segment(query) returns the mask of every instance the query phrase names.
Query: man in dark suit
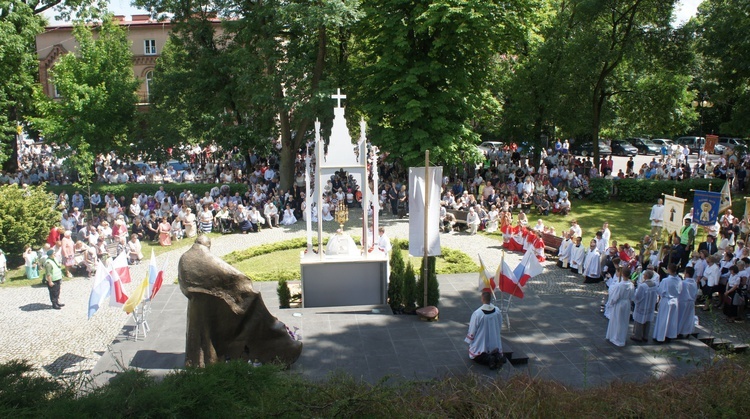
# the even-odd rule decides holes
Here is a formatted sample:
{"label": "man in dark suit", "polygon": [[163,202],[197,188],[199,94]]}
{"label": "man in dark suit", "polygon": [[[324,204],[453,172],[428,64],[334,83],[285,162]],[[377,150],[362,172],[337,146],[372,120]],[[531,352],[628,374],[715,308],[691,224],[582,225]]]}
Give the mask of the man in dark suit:
{"label": "man in dark suit", "polygon": [[716,253],[718,250],[718,248],[715,242],[715,238],[711,235],[707,236],[707,241],[699,243],[698,251],[705,250],[707,251],[708,255],[712,255]]}
{"label": "man in dark suit", "polygon": [[681,245],[679,236],[674,236],[670,249],[666,252],[660,265],[659,264],[660,272],[660,276],[662,272],[667,272],[667,267],[672,263],[678,266],[679,271],[681,267],[681,261],[685,251],[685,248]]}

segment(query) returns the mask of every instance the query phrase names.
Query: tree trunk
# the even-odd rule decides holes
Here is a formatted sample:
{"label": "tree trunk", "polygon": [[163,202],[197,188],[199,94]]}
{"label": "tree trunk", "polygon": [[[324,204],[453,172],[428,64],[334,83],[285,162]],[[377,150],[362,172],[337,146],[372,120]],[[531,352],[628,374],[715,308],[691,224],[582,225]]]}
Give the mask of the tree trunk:
{"label": "tree trunk", "polygon": [[279,172],[280,180],[279,187],[284,190],[290,190],[295,179],[295,163],[297,148],[292,148],[291,140],[287,142],[284,142],[279,153],[280,155]]}
{"label": "tree trunk", "polygon": [[[3,164],[3,171],[10,173],[15,173],[19,170],[18,161],[19,156],[18,143],[18,138],[16,134],[11,135],[13,136],[8,136],[8,143],[10,152],[7,160]],[[14,122],[18,120],[17,110],[16,106],[12,106],[9,110],[9,114],[8,116],[9,120]]]}

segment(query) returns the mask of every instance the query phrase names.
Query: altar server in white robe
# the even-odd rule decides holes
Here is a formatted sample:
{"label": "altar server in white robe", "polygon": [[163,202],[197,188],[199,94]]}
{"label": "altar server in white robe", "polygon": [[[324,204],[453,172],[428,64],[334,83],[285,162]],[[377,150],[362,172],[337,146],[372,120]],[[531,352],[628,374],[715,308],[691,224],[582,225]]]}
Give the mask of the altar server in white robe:
{"label": "altar server in white robe", "polygon": [[569,236],[569,232],[563,232],[563,239],[560,246],[558,254],[558,266],[564,269],[568,267],[570,263],[570,249],[573,245],[573,243]]}
{"label": "altar server in white robe", "polygon": [[633,299],[635,306],[633,312],[634,325],[633,332],[631,339],[637,342],[647,342],[651,323],[653,321],[658,292],[657,284],[653,281],[654,273],[652,270],[647,270],[642,275],[634,294]]}
{"label": "altar server in white robe", "polygon": [[585,255],[583,263],[583,274],[585,277],[584,283],[595,283],[601,281],[601,266],[600,264],[601,254],[597,248],[597,240],[591,240],[590,246]]}
{"label": "altar server in white robe", "polygon": [[679,295],[682,289],[682,282],[680,278],[676,273],[677,266],[673,263],[668,264],[668,276],[661,281],[658,288],[660,299],[658,313],[655,323],[653,338],[658,343],[664,343],[666,338],[673,339],[677,337],[678,329]]}
{"label": "altar server in white robe", "polygon": [[569,264],[572,272],[579,274],[583,274],[583,265],[585,254],[585,247],[581,243],[583,239],[579,236],[574,237],[574,244],[571,245],[568,251],[569,253]]}
{"label": "altar server in white robe", "polygon": [[695,303],[697,295],[697,283],[695,279],[695,268],[686,266],[684,274],[685,278],[682,282],[682,289],[679,295],[678,324],[678,337],[681,335],[686,337],[693,333],[694,328],[695,308]]}
{"label": "altar server in white robe", "polygon": [[625,346],[625,343],[629,328],[630,310],[634,287],[629,277],[630,272],[629,268],[625,267],[620,281],[610,288],[611,302],[611,314],[605,338],[615,345],[620,347]]}

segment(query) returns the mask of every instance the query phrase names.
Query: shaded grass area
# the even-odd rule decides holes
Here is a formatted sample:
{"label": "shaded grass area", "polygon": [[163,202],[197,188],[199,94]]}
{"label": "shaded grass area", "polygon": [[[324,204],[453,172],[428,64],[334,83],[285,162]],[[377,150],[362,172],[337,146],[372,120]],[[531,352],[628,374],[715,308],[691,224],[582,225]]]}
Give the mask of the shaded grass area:
{"label": "shaded grass area", "polygon": [[0,415],[8,417],[100,417],[103,411],[111,418],[128,417],[377,417],[407,418],[422,417],[452,417],[461,418],[496,417],[744,417],[750,407],[750,364],[747,356],[739,356],[678,378],[671,377],[639,383],[616,382],[602,387],[579,390],[568,388],[555,382],[518,374],[507,380],[471,376],[453,377],[423,382],[412,381],[395,383],[384,380],[374,386],[342,374],[336,374],[321,382],[311,382],[273,366],[252,367],[245,362],[218,363],[203,369],[189,369],[172,373],[159,382],[142,370],[129,370],[119,375],[107,385],[77,397],[71,385],[34,375],[29,364],[15,363],[0,366]]}
{"label": "shaded grass area", "polygon": [[[551,214],[547,216],[539,215],[533,208],[528,215],[529,226],[533,227],[538,219],[542,219],[545,225],[554,227],[557,235],[559,236],[570,228],[570,223],[573,219],[577,220],[583,231],[583,242],[586,246],[589,241],[595,237],[595,233],[602,228],[603,223],[607,220],[612,236],[612,240],[616,240],[619,244],[628,243],[632,245],[639,243],[645,235],[650,233],[651,227],[649,218],[652,206],[656,203],[625,203],[613,200],[606,204],[599,204],[588,201],[572,200],[572,213],[566,216]],[[740,215],[744,213],[744,196],[735,196],[733,200],[733,212]],[[696,242],[704,241],[706,234],[704,228],[699,228],[696,237]],[[502,241],[502,233],[498,232],[484,234]],[[688,200],[685,204],[685,214],[689,212],[693,204]],[[517,213],[514,213],[514,223],[517,218]]]}
{"label": "shaded grass area", "polygon": [[[223,259],[252,279],[258,281],[276,281],[280,279],[291,280],[299,280],[301,275],[300,270],[300,252],[306,248],[306,241],[303,237],[281,242],[266,244],[230,253]],[[443,255],[437,258],[435,271],[439,274],[477,272],[479,268],[466,253],[454,249],[442,248]],[[405,261],[410,261],[416,267],[420,266],[422,258],[418,257],[413,257],[408,254],[408,241],[399,241],[399,250],[402,254]]]}

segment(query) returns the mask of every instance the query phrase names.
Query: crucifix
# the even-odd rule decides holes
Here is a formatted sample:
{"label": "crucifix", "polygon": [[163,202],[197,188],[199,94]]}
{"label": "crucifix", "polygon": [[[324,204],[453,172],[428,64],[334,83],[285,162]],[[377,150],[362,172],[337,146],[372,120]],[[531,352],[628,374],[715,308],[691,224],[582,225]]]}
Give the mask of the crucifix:
{"label": "crucifix", "polygon": [[340,104],[341,100],[342,99],[346,99],[346,95],[342,95],[340,92],[340,88],[337,89],[337,94],[331,96],[331,98],[336,99],[337,101],[337,108],[341,108]]}
{"label": "crucifix", "polygon": [[674,218],[676,211],[676,210],[673,206],[670,211],[670,222],[674,222]]}

